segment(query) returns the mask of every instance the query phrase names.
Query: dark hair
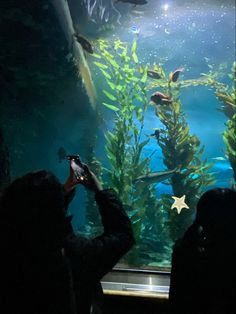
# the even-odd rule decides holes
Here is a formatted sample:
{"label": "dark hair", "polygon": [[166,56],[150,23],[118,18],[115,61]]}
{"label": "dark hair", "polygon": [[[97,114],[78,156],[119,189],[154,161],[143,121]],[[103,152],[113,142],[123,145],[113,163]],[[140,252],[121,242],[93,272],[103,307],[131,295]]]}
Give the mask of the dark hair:
{"label": "dark hair", "polygon": [[34,242],[36,246],[40,245],[45,246],[58,245],[58,241],[62,239],[65,222],[65,213],[64,209],[65,203],[65,197],[63,187],[55,176],[50,172],[42,170],[43,171],[31,172],[13,181],[4,191],[0,201],[0,206],[1,220],[4,221],[15,229],[18,233],[22,235],[25,241],[30,242]]}
{"label": "dark hair", "polygon": [[196,223],[203,226],[207,230],[212,229],[212,228],[221,230],[227,233],[232,231],[236,229],[236,191],[228,188],[217,188],[208,191],[203,194],[199,200],[197,206]]}

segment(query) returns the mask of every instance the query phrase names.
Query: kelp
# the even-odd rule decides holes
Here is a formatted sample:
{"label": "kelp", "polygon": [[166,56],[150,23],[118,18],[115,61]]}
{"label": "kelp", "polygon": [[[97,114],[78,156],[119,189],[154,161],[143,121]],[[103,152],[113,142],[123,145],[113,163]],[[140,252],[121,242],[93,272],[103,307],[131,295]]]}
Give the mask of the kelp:
{"label": "kelp", "polygon": [[[144,147],[149,144],[149,139],[143,139],[142,132],[144,125],[144,118],[147,108],[149,102],[146,91],[147,75],[147,68],[145,67],[141,75],[137,71],[138,57],[136,52],[138,43],[134,40],[131,47],[117,39],[112,45],[104,40],[99,40],[99,44],[100,60],[93,62],[100,70],[106,83],[103,93],[105,100],[102,105],[114,112],[114,124],[112,129],[105,134],[106,143],[105,147],[110,166],[107,175],[108,184],[114,188],[126,206],[128,213],[131,218],[137,244],[133,250],[127,254],[128,263],[135,265],[138,261],[137,255],[142,253],[140,248],[144,243],[143,238],[149,226],[156,224],[159,236],[159,242],[165,243],[165,238],[161,236],[163,228],[163,215],[159,213],[158,219],[149,213],[154,212],[158,212],[159,208],[158,201],[155,196],[153,187],[132,184],[138,176],[148,173],[149,169],[150,158],[144,158],[142,154]],[[150,262],[150,259],[143,261],[144,264]],[[147,220],[152,218],[152,222]]]}
{"label": "kelp", "polygon": [[227,127],[223,135],[223,138],[226,145],[227,154],[229,161],[234,173],[234,179],[236,183],[236,112],[232,117],[232,118],[227,121],[226,126]]}
{"label": "kelp", "polygon": [[[204,146],[202,146],[199,139],[196,135],[192,135],[184,113],[182,109],[182,105],[179,99],[179,91],[180,87],[168,80],[165,84],[165,88],[160,89],[164,94],[171,96],[172,102],[167,105],[159,105],[155,106],[156,115],[162,123],[163,128],[161,128],[158,143],[161,148],[164,157],[163,161],[168,170],[179,169],[170,179],[170,183],[172,187],[174,196],[181,197],[186,194],[186,202],[190,209],[183,209],[179,215],[174,209],[168,212],[169,220],[168,225],[170,236],[173,241],[182,236],[185,231],[190,224],[194,216],[197,202],[202,192],[207,186],[212,185],[215,181],[212,174],[209,171],[213,164],[207,162],[207,160],[202,160],[202,156],[204,151]],[[165,208],[171,208],[173,201],[169,195],[163,195],[162,200]]]}
{"label": "kelp", "polygon": [[226,145],[226,154],[228,157],[230,164],[233,169],[234,173],[234,178],[236,181],[236,175],[235,138],[235,125],[236,103],[236,92],[235,88],[236,78],[236,62],[235,60],[232,66],[231,73],[227,75],[232,81],[232,86],[231,88],[227,85],[221,82],[221,79],[225,76],[225,72],[227,67],[227,63],[222,63],[217,67],[210,64],[208,59],[207,61],[206,59],[209,71],[206,73],[201,73],[201,76],[198,78],[186,80],[180,80],[175,83],[169,81],[165,79],[165,75],[163,75],[161,79],[157,81],[152,82],[148,84],[148,88],[151,89],[159,87],[165,90],[169,89],[171,85],[171,90],[172,94],[177,93],[183,88],[199,86],[207,86],[214,90],[216,97],[220,101],[221,105],[219,111],[223,112],[228,119],[226,123],[226,129],[223,135],[223,139]]}
{"label": "kelp", "polygon": [[226,69],[226,64],[224,63],[220,64],[217,68],[213,68],[213,67],[208,61],[207,65],[209,70],[207,73],[201,73],[199,77],[185,80],[186,79],[179,79],[175,82],[171,82],[170,77],[170,73],[169,75],[169,79],[166,79],[166,75],[162,66],[154,64],[153,69],[159,73],[161,77],[161,78],[157,80],[153,80],[148,83],[148,89],[151,90],[155,88],[159,88],[168,89],[170,85],[173,93],[173,89],[179,91],[184,88],[202,86],[207,86],[212,87],[217,85],[221,89],[225,87],[225,85],[219,82],[219,79],[223,77],[225,69]]}
{"label": "kelp", "polygon": [[[229,79],[232,80],[232,87],[219,81],[224,75],[223,71],[227,68],[224,63],[219,66],[219,70],[214,70],[210,64],[209,66],[211,70],[207,74],[203,74],[207,81],[206,85],[210,85],[214,91],[217,98],[221,104],[221,107],[218,109],[225,115],[228,120],[225,124],[226,125],[226,129],[223,134],[223,139],[225,143],[226,147],[226,155],[232,168],[234,172],[234,180],[236,180],[236,119],[236,91],[235,87],[236,79],[236,61],[234,61],[231,69],[231,73],[227,75]],[[236,184],[232,184],[233,188]]]}
{"label": "kelp", "polygon": [[[224,85],[216,80],[221,74],[222,66],[216,74],[209,64],[208,74],[202,73],[200,78],[189,80],[180,79],[175,82],[171,81],[171,76],[166,74],[163,68],[159,65],[153,65],[152,70],[158,73],[161,78],[154,80],[148,79],[148,65],[140,66],[137,51],[137,44],[134,40],[132,48],[118,40],[113,45],[101,39],[98,44],[100,53],[94,63],[100,70],[106,83],[103,90],[104,100],[103,105],[114,113],[114,128],[105,134],[106,142],[106,151],[110,165],[108,180],[128,206],[128,212],[132,219],[137,242],[136,250],[131,251],[128,262],[136,265],[138,253],[140,264],[153,265],[158,261],[158,253],[152,251],[160,250],[163,255],[170,257],[170,249],[173,242],[182,235],[192,221],[195,214],[196,205],[200,196],[205,189],[215,183],[214,173],[209,171],[214,164],[203,159],[204,147],[197,136],[191,133],[179,97],[182,88],[193,86],[208,86],[212,88],[218,88],[221,92],[218,97],[225,100],[225,106],[228,114],[230,108],[232,114],[235,104],[234,99],[229,98],[233,95],[223,94],[227,89]],[[158,200],[153,186],[133,185],[134,178],[149,172],[150,157],[142,157],[143,148],[149,144],[149,138],[141,142],[145,114],[148,106],[147,91],[155,89],[169,96],[172,101],[169,105],[155,105],[155,112],[163,126],[159,131],[157,142],[161,149],[164,157],[163,161],[168,170],[176,169],[176,173],[169,180],[174,195],[178,197],[186,196],[186,202],[190,209],[183,209],[179,215],[175,209],[171,210],[173,200],[170,195],[163,194]],[[224,139],[232,149],[231,157],[235,151],[235,120],[236,116],[232,115],[231,121],[228,125],[228,133],[224,133]],[[145,253],[137,252],[142,248]]]}
{"label": "kelp", "polygon": [[[85,218],[85,223],[80,230],[82,232],[89,237],[93,237],[97,236],[103,232],[103,227],[101,222],[101,218],[98,211],[97,205],[94,198],[94,193],[87,189],[86,192]],[[98,120],[91,124],[90,128],[85,130],[87,141],[84,142],[84,150],[85,154],[83,158],[91,170],[96,176],[100,182],[102,182],[103,168],[100,161],[96,156],[95,150],[97,142],[97,133],[96,133],[98,126]]]}
{"label": "kelp", "polygon": [[231,72],[228,76],[232,81],[232,85],[230,89],[230,87],[217,81],[214,82],[213,86],[215,90],[215,94],[217,98],[220,102],[222,104],[219,110],[223,112],[228,119],[226,123],[226,129],[223,134],[223,138],[226,146],[226,154],[229,160],[230,164],[233,169],[234,173],[234,179],[236,182],[236,90],[235,86],[236,80],[236,62],[235,60],[232,66]]}
{"label": "kelp", "polygon": [[[103,228],[101,220],[101,217],[98,212],[98,208],[94,198],[94,193],[88,190],[87,189],[86,194],[85,219],[85,224],[78,230],[81,232],[86,236],[89,237],[95,237],[99,235],[103,232]],[[90,147],[92,149],[87,151],[87,155],[85,156],[86,162],[89,167],[94,174],[95,174],[99,181],[103,181],[102,180],[103,169],[101,164],[97,158],[96,159],[94,149],[95,145]]]}
{"label": "kelp", "polygon": [[100,54],[102,61],[94,63],[101,71],[107,84],[107,88],[102,91],[107,100],[102,104],[114,112],[115,116],[114,129],[105,133],[106,143],[106,151],[112,169],[109,173],[109,178],[113,186],[121,198],[126,202],[130,202],[130,193],[132,190],[132,182],[138,175],[144,173],[148,166],[149,162],[148,158],[141,160],[141,154],[144,147],[149,141],[149,139],[142,141],[141,137],[144,121],[144,115],[146,111],[148,103],[146,94],[144,74],[141,80],[136,79],[135,74],[136,69],[134,64],[137,60],[136,50],[135,46],[136,42],[133,43],[130,53],[128,53],[128,47],[123,43],[119,41],[115,41],[112,50],[108,48],[107,43],[103,40],[99,40],[99,46]]}

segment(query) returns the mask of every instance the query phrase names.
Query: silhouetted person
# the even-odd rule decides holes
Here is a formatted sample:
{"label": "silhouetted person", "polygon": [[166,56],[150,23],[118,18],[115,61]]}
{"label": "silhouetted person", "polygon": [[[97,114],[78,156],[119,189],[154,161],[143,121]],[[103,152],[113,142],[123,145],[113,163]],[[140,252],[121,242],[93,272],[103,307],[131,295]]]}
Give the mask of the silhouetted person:
{"label": "silhouetted person", "polygon": [[30,173],[12,182],[5,190],[0,201],[0,248],[1,252],[0,265],[0,313],[11,314],[76,314],[73,298],[73,291],[69,264],[62,251],[64,240],[70,230],[68,224],[65,213],[66,199],[65,193],[63,187],[54,175],[45,171],[39,171],[34,173]]}
{"label": "silhouetted person", "polygon": [[197,211],[195,220],[186,232],[181,240],[177,241],[174,247],[172,258],[171,282],[170,287],[170,299],[171,313],[196,314],[236,314],[236,205],[236,192],[230,189],[224,188],[218,188],[204,192],[197,205]]}
{"label": "silhouetted person", "polygon": [[[92,303],[98,314],[101,309],[102,292],[100,280],[118,261],[129,249],[133,245],[134,240],[130,221],[124,210],[122,204],[113,190],[102,190],[100,183],[91,171],[85,166],[85,175],[82,182],[74,177],[72,169],[66,183],[62,185],[54,175],[49,172],[43,171],[28,174],[12,182],[5,191],[0,201],[0,242],[1,256],[0,279],[0,313],[13,314],[89,314]],[[96,238],[90,240],[74,234],[70,221],[71,217],[66,217],[66,209],[75,192],[74,186],[80,183],[95,192],[95,197],[98,204],[104,228],[103,234]]]}
{"label": "silhouetted person", "polygon": [[131,248],[135,241],[130,220],[127,215],[122,204],[114,190],[110,189],[103,190],[101,184],[93,173],[85,166],[85,175],[82,181],[75,179],[72,169],[67,181],[64,186],[67,191],[71,190],[75,184],[80,183],[95,193],[95,199],[98,205],[104,229],[103,234],[93,239],[89,239],[72,233],[67,237],[65,247],[65,252],[70,262],[73,279],[77,310],[78,314],[89,314],[92,305],[92,313],[97,314],[102,313],[103,304],[102,297],[103,293],[100,281],[105,274],[112,269],[122,256]]}

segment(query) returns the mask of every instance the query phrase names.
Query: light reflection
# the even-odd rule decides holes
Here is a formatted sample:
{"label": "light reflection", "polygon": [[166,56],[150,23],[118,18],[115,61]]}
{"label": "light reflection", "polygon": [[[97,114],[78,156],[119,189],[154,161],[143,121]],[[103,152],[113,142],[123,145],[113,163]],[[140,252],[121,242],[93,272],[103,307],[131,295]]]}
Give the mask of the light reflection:
{"label": "light reflection", "polygon": [[153,290],[153,283],[151,275],[149,278],[149,290]]}
{"label": "light reflection", "polygon": [[167,11],[169,8],[169,4],[164,4],[163,7],[164,11]]}

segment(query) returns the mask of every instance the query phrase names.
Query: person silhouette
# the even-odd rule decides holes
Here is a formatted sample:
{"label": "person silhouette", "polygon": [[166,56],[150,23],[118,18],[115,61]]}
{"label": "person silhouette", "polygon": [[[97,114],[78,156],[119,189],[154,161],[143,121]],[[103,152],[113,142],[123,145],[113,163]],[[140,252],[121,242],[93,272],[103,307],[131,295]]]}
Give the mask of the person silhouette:
{"label": "person silhouette", "polygon": [[66,197],[63,186],[53,174],[47,171],[41,171],[31,172],[21,177],[16,179],[4,190],[0,200],[0,248],[1,252],[0,275],[0,286],[1,290],[0,299],[0,312],[7,314],[75,314],[76,312],[69,264],[62,251],[64,244],[64,240],[69,232],[67,218],[65,212]]}
{"label": "person silhouette", "polygon": [[173,250],[169,298],[171,313],[196,314],[236,314],[236,271],[235,267],[236,259],[236,191],[226,188],[217,188],[205,192],[198,201],[197,208],[196,217],[193,223],[185,233],[182,239],[176,241]]}
{"label": "person silhouette", "polygon": [[135,243],[131,222],[125,211],[124,207],[117,194],[113,189],[102,189],[101,183],[90,169],[85,165],[83,165],[84,175],[76,178],[73,171],[70,167],[70,174],[64,186],[65,190],[69,193],[73,191],[74,185],[81,184],[86,188],[94,192],[96,201],[99,209],[104,230],[102,234],[94,238],[88,238],[71,232],[66,239],[64,248],[65,254],[69,260],[72,272],[73,284],[75,294],[77,313],[88,314],[90,313],[97,314],[103,313],[103,293],[100,281],[104,275],[114,267],[119,260]]}
{"label": "person silhouette", "polygon": [[[102,290],[100,280],[134,244],[134,239],[131,222],[124,209],[123,205],[115,192],[111,189],[103,190],[99,181],[86,165],[84,165],[84,176],[76,179],[72,168],[65,184],[61,184],[57,178],[50,172],[43,170],[29,173],[13,181],[3,192],[0,199],[0,248],[1,252],[0,283],[1,292],[0,297],[0,312],[6,314],[88,314],[93,306],[93,313],[102,313]],[[71,223],[71,217],[67,215],[67,208],[75,193],[76,184],[82,184],[88,189],[94,192],[96,201],[98,205],[104,229],[103,233],[97,237],[89,239],[74,233]]]}

